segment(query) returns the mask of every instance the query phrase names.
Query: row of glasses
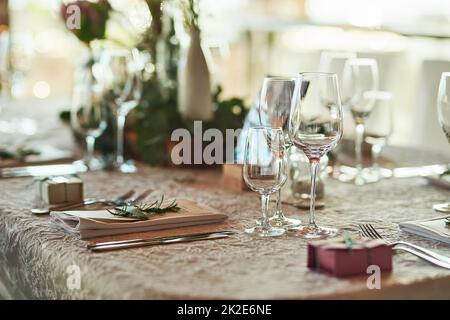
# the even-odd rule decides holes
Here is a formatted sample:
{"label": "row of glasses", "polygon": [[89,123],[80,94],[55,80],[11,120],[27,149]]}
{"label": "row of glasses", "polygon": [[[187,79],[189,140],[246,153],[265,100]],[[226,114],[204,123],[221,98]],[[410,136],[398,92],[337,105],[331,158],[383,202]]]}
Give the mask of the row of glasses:
{"label": "row of glasses", "polygon": [[94,158],[94,150],[95,140],[105,131],[109,112],[112,112],[116,120],[116,156],[114,166],[119,172],[130,173],[137,171],[135,165],[130,161],[124,161],[124,130],[126,117],[130,111],[138,105],[142,92],[142,73],[145,63],[137,49],[110,49],[102,52],[99,62],[94,62],[92,73],[88,72],[83,74],[77,79],[72,98],[71,123],[73,128],[86,139],[87,153],[83,163],[91,170],[101,169],[104,165],[99,159]]}
{"label": "row of glasses", "polygon": [[[296,236],[308,239],[324,238],[336,235],[338,230],[334,228],[318,226],[315,220],[315,209],[316,181],[320,159],[337,145],[342,136],[342,111],[338,83],[336,74],[316,72],[318,73],[302,73],[294,80],[290,78],[266,78],[261,100],[260,115],[261,122],[270,124],[272,126],[263,126],[249,129],[245,148],[243,173],[246,184],[254,191],[262,194],[263,220],[253,228],[245,230],[246,232],[263,236],[275,236],[282,235],[287,228]],[[269,194],[279,192],[286,180],[287,172],[286,148],[294,146],[302,150],[310,161],[311,175],[310,218],[307,225],[294,224],[282,214],[280,203],[280,194],[278,194],[277,209],[275,215],[271,220],[273,224],[269,223],[268,212]],[[290,108],[285,106],[290,99]],[[269,84],[272,89],[268,90]]]}
{"label": "row of glasses", "polygon": [[[380,168],[378,164],[378,160],[381,149],[387,144],[387,139],[392,132],[392,107],[391,103],[392,97],[390,93],[379,91],[379,74],[377,61],[375,59],[363,58],[358,58],[356,53],[348,52],[324,52],[321,57],[319,66],[320,70],[336,73],[342,86],[342,102],[344,110],[350,112],[355,123],[355,144],[356,166],[355,170],[346,167],[337,178],[341,181],[354,183],[357,185],[361,185],[372,182],[376,182],[382,178],[392,176],[391,170]],[[371,169],[367,170],[363,170],[363,162],[362,149],[364,141],[372,145],[372,156],[373,164]],[[372,112],[375,110],[378,115],[371,117]]]}

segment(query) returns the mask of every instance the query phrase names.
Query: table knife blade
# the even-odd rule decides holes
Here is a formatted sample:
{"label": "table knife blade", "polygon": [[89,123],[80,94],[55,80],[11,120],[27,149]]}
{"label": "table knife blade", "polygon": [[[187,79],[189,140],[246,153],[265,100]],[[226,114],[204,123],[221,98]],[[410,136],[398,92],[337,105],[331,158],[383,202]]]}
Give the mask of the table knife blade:
{"label": "table knife blade", "polygon": [[164,239],[164,238],[149,240],[145,240],[138,242],[122,243],[105,245],[95,246],[89,247],[90,251],[97,252],[109,251],[123,249],[135,248],[148,246],[169,244],[176,243],[191,242],[195,241],[210,240],[226,238],[231,235],[225,234],[210,234],[205,236],[193,237],[177,237],[179,238],[172,237],[172,239]]}

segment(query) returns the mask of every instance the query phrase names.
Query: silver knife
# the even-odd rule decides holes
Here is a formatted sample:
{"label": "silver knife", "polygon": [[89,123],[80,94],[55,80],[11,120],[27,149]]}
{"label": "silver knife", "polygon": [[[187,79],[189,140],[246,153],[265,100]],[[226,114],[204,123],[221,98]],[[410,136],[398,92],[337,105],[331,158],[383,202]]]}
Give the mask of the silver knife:
{"label": "silver knife", "polygon": [[237,232],[231,231],[217,231],[213,232],[190,234],[176,236],[164,237],[152,239],[138,239],[106,242],[89,245],[86,247],[92,251],[97,252],[115,250],[129,248],[134,248],[146,246],[158,245],[176,243],[188,242],[204,240],[208,240],[226,238],[236,233]]}
{"label": "silver knife", "polygon": [[8,178],[21,177],[34,176],[32,177],[41,176],[62,175],[75,174],[87,171],[86,170],[86,167],[72,164],[55,164],[53,165],[42,165],[30,166],[18,167],[0,168],[0,178]]}

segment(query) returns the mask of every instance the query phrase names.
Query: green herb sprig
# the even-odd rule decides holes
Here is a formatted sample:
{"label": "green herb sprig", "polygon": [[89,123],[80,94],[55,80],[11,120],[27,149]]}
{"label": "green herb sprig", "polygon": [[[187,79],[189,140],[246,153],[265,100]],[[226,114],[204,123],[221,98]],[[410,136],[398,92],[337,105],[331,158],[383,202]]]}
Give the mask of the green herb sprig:
{"label": "green herb sprig", "polygon": [[447,226],[450,226],[450,218],[446,218],[445,220],[447,220],[445,222]]}
{"label": "green herb sprig", "polygon": [[157,200],[150,204],[136,205],[130,205],[120,206],[116,207],[112,210],[107,209],[112,215],[130,218],[134,218],[140,220],[147,220],[152,217],[156,215],[163,214],[167,212],[177,212],[182,209],[177,204],[176,200],[172,201],[168,206],[162,206],[164,199],[162,195],[161,200]]}

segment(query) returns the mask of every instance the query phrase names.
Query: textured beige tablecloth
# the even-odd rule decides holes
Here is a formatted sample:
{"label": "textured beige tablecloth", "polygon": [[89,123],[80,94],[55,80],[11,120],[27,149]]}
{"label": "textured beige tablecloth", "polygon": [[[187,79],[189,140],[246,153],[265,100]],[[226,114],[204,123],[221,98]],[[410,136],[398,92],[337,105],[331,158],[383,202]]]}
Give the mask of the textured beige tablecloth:
{"label": "textured beige tablecloth", "polygon": [[[32,216],[29,212],[33,198],[33,190],[26,188],[30,178],[0,180],[0,294],[7,298],[121,299],[168,298],[242,298],[257,299],[352,298],[450,298],[450,271],[435,267],[406,253],[399,253],[394,258],[394,272],[383,277],[381,290],[367,290],[365,276],[340,279],[309,271],[306,267],[306,242],[300,239],[288,237],[274,239],[255,239],[242,233],[229,239],[133,249],[99,254],[87,252],[85,243],[52,228],[47,217]],[[381,232],[391,237],[411,241],[450,256],[450,247],[398,231],[397,222],[440,216],[431,209],[433,204],[450,199],[450,191],[429,186],[423,178],[385,180],[380,183],[359,187],[328,180],[326,186],[325,208],[317,213],[318,223],[347,226],[353,223],[369,222],[379,227]],[[138,191],[147,188],[153,188],[168,196],[189,198],[217,209],[230,215],[224,227],[241,231],[259,216],[260,203],[253,192],[233,193],[221,188],[219,171],[144,167],[135,175],[101,172],[83,174],[87,196],[101,197],[118,195],[125,189],[134,188]],[[69,275],[67,267],[78,265],[82,274],[80,289],[70,290],[67,285]],[[397,150],[395,155],[412,163],[423,163],[428,157],[420,158],[417,153]],[[285,205],[286,212],[306,220],[308,213]],[[433,158],[437,162],[449,161],[445,156]]]}

